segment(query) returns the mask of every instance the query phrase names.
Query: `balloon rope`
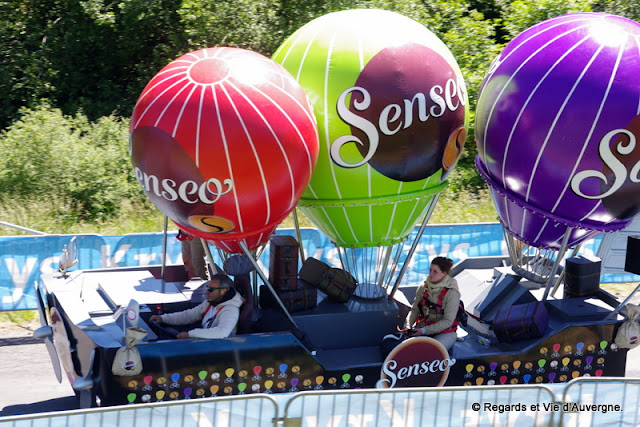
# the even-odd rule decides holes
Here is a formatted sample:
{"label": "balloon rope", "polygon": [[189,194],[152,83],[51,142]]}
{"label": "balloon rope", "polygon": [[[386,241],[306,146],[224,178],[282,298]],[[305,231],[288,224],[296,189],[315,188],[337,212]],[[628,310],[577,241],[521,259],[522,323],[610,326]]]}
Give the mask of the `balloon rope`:
{"label": "balloon rope", "polygon": [[206,240],[201,238],[201,242],[206,255],[206,256],[209,266],[214,274],[216,274],[220,273],[217,268],[214,262],[213,261],[212,255],[208,244]]}
{"label": "balloon rope", "polygon": [[382,271],[382,254],[384,251],[384,247],[376,247],[374,256],[375,260],[371,259],[375,266],[372,273],[373,277],[369,283],[375,284],[379,283],[380,276],[384,275],[384,271]]}
{"label": "balloon rope", "polygon": [[218,256],[222,261],[224,267],[224,262],[226,261],[227,257],[226,255],[227,253],[221,249],[217,247],[216,246],[216,251]]}
{"label": "balloon rope", "polygon": [[297,237],[299,244],[300,259],[303,264],[305,260],[306,259],[304,249],[302,242],[302,238],[300,228],[299,221],[297,213],[297,208],[294,208],[292,212],[293,216],[294,224]]}
{"label": "balloon rope", "polygon": [[520,251],[516,247],[514,240],[514,237],[507,233],[506,227],[502,227],[504,240],[507,246],[507,251],[511,260],[511,265],[521,265]]}
{"label": "balloon rope", "polygon": [[[348,271],[347,267],[343,258],[343,256],[341,248],[334,242],[334,244],[337,250],[340,261],[342,268]],[[345,257],[346,259],[346,255],[345,253]]]}
{"label": "balloon rope", "polygon": [[399,263],[400,256],[404,242],[399,242],[401,243],[396,244],[391,252],[391,265],[388,269],[389,271],[387,279],[387,285],[391,284],[392,281],[396,274]]}
{"label": "balloon rope", "polygon": [[361,277],[358,270],[358,266],[356,253],[355,249],[351,248],[353,249],[347,251],[351,254],[351,265],[347,271],[353,271],[353,273],[356,278]]}
{"label": "balloon rope", "polygon": [[389,298],[393,298],[402,279],[412,257],[414,253],[421,238],[427,223],[436,205],[441,193],[436,193],[428,205],[428,209],[426,213],[422,223],[414,240],[401,269],[395,282]]}
{"label": "balloon rope", "polygon": [[395,255],[393,258],[393,262],[388,277],[388,281],[387,288],[389,287],[388,286],[391,282],[397,270],[403,250],[404,245],[404,241],[395,245],[394,249],[395,251]]}
{"label": "balloon rope", "polygon": [[[374,285],[377,283],[380,272],[380,253],[382,250],[381,246],[380,247],[372,248],[370,257],[369,262],[369,275],[367,283]],[[375,296],[375,292],[372,292],[372,297]]]}
{"label": "balloon rope", "polygon": [[[367,284],[367,289],[368,291],[370,280],[371,254],[372,252],[370,247],[366,247],[362,249],[362,253],[363,257],[360,263],[361,269],[360,267],[361,274],[363,278],[362,281]],[[366,293],[367,297],[368,297],[368,292]]]}
{"label": "balloon rope", "polygon": [[546,287],[542,300],[543,302],[547,299],[553,280],[561,259],[564,255],[566,251],[569,238],[573,230],[571,227],[567,226],[567,227],[560,249],[558,250],[554,264],[549,274],[549,278]]}
{"label": "balloon rope", "polygon": [[388,291],[388,285],[391,280],[393,276],[393,272],[390,268],[389,263],[394,248],[397,247],[397,243],[396,245],[390,246],[385,247],[384,252],[383,259],[381,253],[381,257],[380,261],[381,265],[380,269],[382,273],[379,278],[378,284],[384,291],[384,295],[387,295]]}
{"label": "balloon rope", "polygon": [[[364,287],[369,289],[369,267],[371,267],[369,262],[371,254],[371,247],[366,246],[359,250],[360,254],[360,260],[357,271],[360,273],[360,277],[362,277],[362,281],[358,280],[361,284],[366,282],[367,286]],[[351,249],[357,261],[358,259],[358,249]],[[364,294],[368,299],[368,292]]]}
{"label": "balloon rope", "polygon": [[164,285],[165,283],[165,272],[167,253],[167,245],[168,223],[168,218],[165,214],[164,218],[163,235],[163,251],[162,255],[161,278],[161,282],[162,286],[161,291],[163,294],[165,291]]}
{"label": "balloon rope", "polygon": [[[365,276],[365,281],[367,284],[367,290],[369,290],[369,284],[373,282],[371,282],[371,271],[373,264],[373,248],[369,247],[366,247],[365,256],[363,264],[362,271],[363,276]],[[371,297],[368,293],[366,297]]]}
{"label": "balloon rope", "polygon": [[381,248],[377,251],[376,262],[376,266],[375,283],[382,287],[387,271],[389,256],[389,251],[390,247],[386,246],[388,247]]}

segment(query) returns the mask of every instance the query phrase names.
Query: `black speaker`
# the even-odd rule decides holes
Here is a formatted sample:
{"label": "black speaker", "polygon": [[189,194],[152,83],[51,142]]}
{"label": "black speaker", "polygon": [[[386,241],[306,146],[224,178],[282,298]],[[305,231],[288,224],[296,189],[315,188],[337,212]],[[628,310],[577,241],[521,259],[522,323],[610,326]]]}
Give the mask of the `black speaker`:
{"label": "black speaker", "polygon": [[640,236],[627,236],[627,248],[625,260],[625,264],[624,271],[635,274],[640,274]]}

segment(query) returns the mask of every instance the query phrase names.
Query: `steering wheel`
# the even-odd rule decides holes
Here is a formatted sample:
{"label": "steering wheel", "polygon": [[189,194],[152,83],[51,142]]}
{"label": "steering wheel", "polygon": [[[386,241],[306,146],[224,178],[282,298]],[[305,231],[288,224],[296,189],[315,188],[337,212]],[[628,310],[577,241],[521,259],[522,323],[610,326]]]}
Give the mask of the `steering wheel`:
{"label": "steering wheel", "polygon": [[164,335],[168,336],[173,339],[176,339],[179,332],[181,332],[176,329],[171,327],[165,326],[155,322],[151,321],[147,322],[151,328],[157,335],[160,333]]}

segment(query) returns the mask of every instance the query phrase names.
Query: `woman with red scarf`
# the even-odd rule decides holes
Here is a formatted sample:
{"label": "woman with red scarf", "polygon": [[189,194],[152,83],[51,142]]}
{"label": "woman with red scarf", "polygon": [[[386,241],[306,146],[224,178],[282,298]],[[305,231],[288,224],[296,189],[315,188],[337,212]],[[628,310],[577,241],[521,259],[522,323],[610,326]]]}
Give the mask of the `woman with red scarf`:
{"label": "woman with red scarf", "polygon": [[429,336],[439,341],[448,350],[453,346],[457,337],[456,333],[458,321],[457,316],[461,295],[456,280],[449,275],[453,264],[453,260],[442,257],[436,257],[431,262],[429,275],[422,285],[418,287],[413,305],[406,319],[407,335],[411,337],[422,336]]}

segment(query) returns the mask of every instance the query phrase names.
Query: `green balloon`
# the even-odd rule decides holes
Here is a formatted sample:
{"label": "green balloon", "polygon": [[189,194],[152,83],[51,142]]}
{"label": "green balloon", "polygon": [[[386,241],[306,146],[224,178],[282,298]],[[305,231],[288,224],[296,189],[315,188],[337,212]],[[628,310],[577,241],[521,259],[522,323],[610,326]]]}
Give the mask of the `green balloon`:
{"label": "green balloon", "polygon": [[394,12],[371,9],[360,9],[331,13],[310,22],[291,35],[275,52],[273,59],[281,64],[298,80],[309,96],[319,128],[320,146],[319,159],[310,183],[298,204],[307,217],[337,245],[347,247],[387,246],[404,240],[427,211],[435,196],[446,188],[446,177],[457,161],[464,143],[468,99],[462,74],[452,54],[442,41],[423,25]]}

